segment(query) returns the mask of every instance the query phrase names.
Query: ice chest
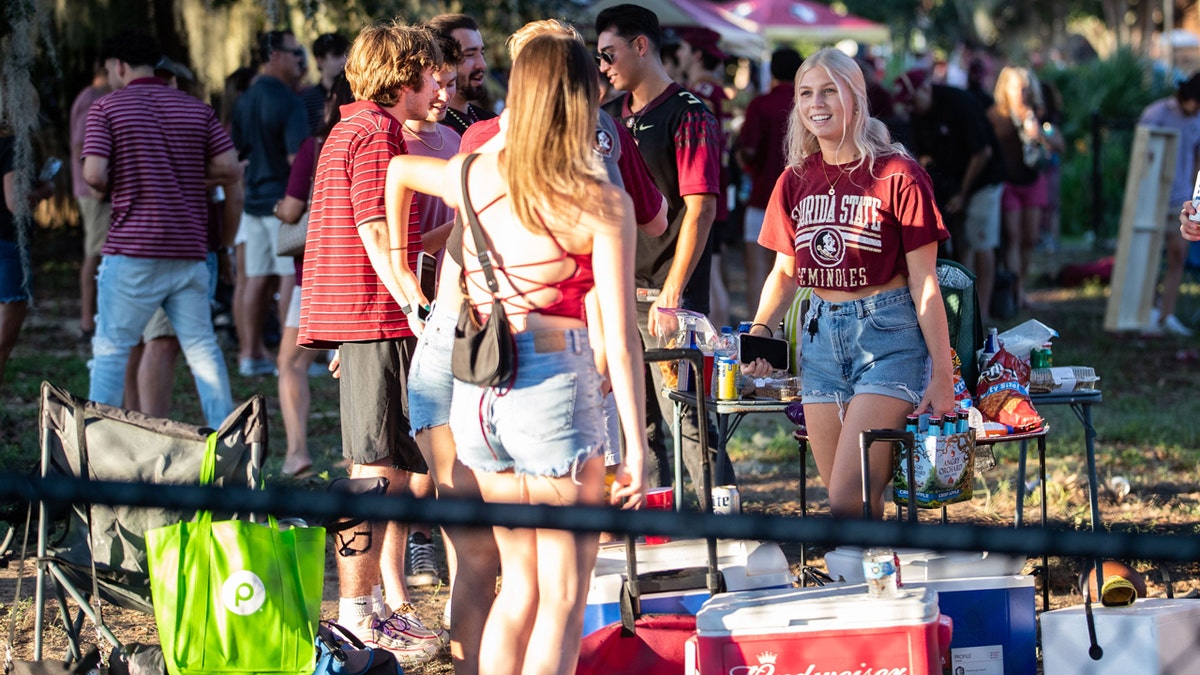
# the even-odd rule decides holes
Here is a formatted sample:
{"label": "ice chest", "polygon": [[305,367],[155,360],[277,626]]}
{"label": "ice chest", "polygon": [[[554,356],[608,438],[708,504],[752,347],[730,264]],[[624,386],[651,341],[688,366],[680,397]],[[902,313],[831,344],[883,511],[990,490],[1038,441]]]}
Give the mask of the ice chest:
{"label": "ice chest", "polygon": [[1092,604],[1098,646],[1103,649],[1102,659],[1095,661],[1088,656],[1089,637],[1083,605],[1045,612],[1041,616],[1044,672],[1056,675],[1086,674],[1093,675],[1192,675],[1200,671],[1200,601],[1193,599],[1141,598],[1128,607],[1104,607],[1098,603]]}
{"label": "ice chest", "polygon": [[[901,579],[903,583],[931,580],[1018,575],[1026,564],[1026,557],[986,552],[942,552],[919,549],[897,549],[901,564]],[[824,555],[828,574],[835,580],[841,579],[850,583],[863,583],[862,548],[853,546],[840,546]]]}
{"label": "ice chest", "polygon": [[[742,540],[717,540],[718,567],[723,573],[728,591],[755,589],[791,589],[794,580],[786,557],[777,543]],[[620,620],[619,602],[621,587],[627,575],[625,543],[601,545],[593,572],[584,617],[583,634],[587,635],[604,626]],[[639,574],[705,567],[708,559],[706,541],[701,539],[675,541],[652,546],[637,545],[637,570]],[[641,609],[643,613],[695,614],[709,597],[708,589],[701,587],[694,590],[641,595]]]}
{"label": "ice chest", "polygon": [[904,588],[925,587],[937,590],[939,611],[953,620],[953,634],[950,646],[950,672],[959,675],[1023,675],[1037,673],[1035,590],[1033,576],[1007,576],[953,579],[910,583],[906,580]]}
{"label": "ice chest", "polygon": [[708,601],[698,614],[694,661],[700,675],[732,675],[756,673],[903,673],[907,675],[940,675],[938,592],[931,588],[904,588],[896,599],[876,599],[868,597],[865,583],[779,591],[761,590],[723,594]]}

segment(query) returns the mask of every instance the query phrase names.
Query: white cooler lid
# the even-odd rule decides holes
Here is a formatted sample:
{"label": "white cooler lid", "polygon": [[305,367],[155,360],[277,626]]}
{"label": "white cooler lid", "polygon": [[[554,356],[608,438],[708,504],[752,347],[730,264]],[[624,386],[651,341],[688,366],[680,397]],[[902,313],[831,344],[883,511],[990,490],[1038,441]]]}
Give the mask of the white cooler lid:
{"label": "white cooler lid", "polygon": [[792,632],[926,624],[938,618],[937,591],[931,588],[902,588],[897,598],[869,598],[866,584],[856,584],[785,590],[759,590],[738,592],[715,596],[704,604],[697,616],[698,634],[702,636],[738,633]]}
{"label": "white cooler lid", "polygon": [[[901,561],[902,581],[907,582],[972,577],[1006,576],[1020,574],[1028,559],[1024,556],[987,552],[944,552],[922,549],[895,549]],[[861,583],[865,581],[862,568],[862,547],[852,546],[840,546],[825,554],[826,567],[830,575],[836,580],[840,577],[849,583]]]}

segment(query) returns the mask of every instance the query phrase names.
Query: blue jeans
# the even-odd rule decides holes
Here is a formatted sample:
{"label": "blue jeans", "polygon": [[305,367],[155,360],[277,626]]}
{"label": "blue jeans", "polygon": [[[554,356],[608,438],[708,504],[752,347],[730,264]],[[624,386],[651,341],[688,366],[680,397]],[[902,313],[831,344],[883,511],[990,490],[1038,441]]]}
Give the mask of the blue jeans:
{"label": "blue jeans", "polygon": [[471,469],[490,472],[514,471],[518,474],[558,477],[572,474],[586,460],[603,452],[605,439],[600,382],[585,329],[550,330],[514,334],[517,351],[517,373],[515,383],[507,390],[479,387],[455,379],[451,405],[450,426],[456,443],[459,461]]}
{"label": "blue jeans", "polygon": [[454,335],[458,318],[458,308],[444,308],[436,302],[413,355],[408,384],[409,410],[409,423],[414,434],[423,430],[449,423],[454,383],[451,367]]}
{"label": "blue jeans", "polygon": [[157,308],[163,307],[175,331],[194,378],[207,424],[216,429],[234,408],[226,365],[213,328],[209,298],[210,272],[206,261],[136,258],[120,255],[103,257],[97,278],[97,305],[99,309],[93,345],[89,399],[116,407],[122,404],[125,369],[130,351],[140,340],[142,332]]}
{"label": "blue jeans", "polygon": [[856,394],[877,394],[905,400],[915,405],[921,401],[928,379],[929,356],[909,288],[902,287],[850,302],[830,303],[814,293],[803,326],[816,326],[816,335],[805,332],[800,337],[804,342],[802,354],[802,398],[805,403],[836,403],[843,407]]}

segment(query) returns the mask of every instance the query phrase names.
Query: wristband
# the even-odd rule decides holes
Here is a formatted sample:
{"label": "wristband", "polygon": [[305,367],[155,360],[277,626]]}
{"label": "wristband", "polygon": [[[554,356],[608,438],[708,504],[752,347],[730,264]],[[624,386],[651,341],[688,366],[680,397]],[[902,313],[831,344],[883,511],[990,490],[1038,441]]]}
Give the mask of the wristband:
{"label": "wristband", "polygon": [[767,329],[769,334],[773,334],[771,327],[766,324],[759,322],[755,322],[751,324],[751,329],[757,326],[763,327]]}

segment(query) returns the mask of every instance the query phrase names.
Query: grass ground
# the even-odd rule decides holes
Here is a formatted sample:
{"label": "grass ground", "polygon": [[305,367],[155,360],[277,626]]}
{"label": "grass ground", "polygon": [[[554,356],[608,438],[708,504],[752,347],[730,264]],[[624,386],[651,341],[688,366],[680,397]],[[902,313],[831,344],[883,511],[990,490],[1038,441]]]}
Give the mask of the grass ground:
{"label": "grass ground", "polygon": [[[1036,257],[1032,307],[998,327],[1002,330],[1033,317],[1059,331],[1053,347],[1056,365],[1091,365],[1101,377],[1104,403],[1095,409],[1103,525],[1109,528],[1194,534],[1200,521],[1200,425],[1200,398],[1197,394],[1197,339],[1108,334],[1102,328],[1108,287],[1097,284],[1058,290],[1049,281],[1063,263],[1095,257],[1089,249]],[[73,246],[44,240],[37,253],[36,300],[0,392],[0,469],[29,470],[37,463],[37,394],[41,381],[48,379],[74,393],[86,393],[88,346],[77,342],[77,260],[72,257]],[[743,423],[730,447],[742,478],[743,509],[750,512],[798,514],[798,459],[790,427],[783,416],[758,416]],[[1063,527],[1086,527],[1088,515],[1082,431],[1068,408],[1051,408],[1040,411],[1052,425],[1048,462],[1050,520]],[[999,447],[999,467],[976,477],[976,497],[971,502],[951,507],[950,518],[992,524],[1010,524],[1015,504],[1015,448]],[[312,377],[313,407],[309,436],[318,476],[307,483],[315,487],[342,473],[336,382],[328,377]],[[268,399],[271,455],[266,464],[267,479],[278,481],[284,437],[275,378],[233,376],[232,381],[236,401],[260,392]],[[1081,601],[1072,581],[1079,561],[1054,559],[1051,564],[1052,606],[1066,606]],[[202,418],[188,371],[181,362],[171,417],[192,422]],[[153,626],[142,616],[113,611],[125,639],[154,640]],[[1200,311],[1200,286],[1194,275],[1185,282],[1178,315],[1193,326]],[[430,624],[439,624],[445,587],[416,593],[421,614]],[[1196,565],[1172,565],[1177,593],[1199,586]],[[824,493],[810,460],[808,489],[810,513],[822,514]],[[17,655],[28,655],[31,622],[27,599],[21,605]],[[12,597],[14,570],[0,570],[0,603],[5,617]],[[1128,479],[1132,491],[1122,497],[1104,488],[1117,476]],[[448,658],[407,672],[449,672]],[[327,585],[326,613],[336,612],[332,602],[336,580],[330,576]],[[795,569],[800,566],[798,545],[784,547]],[[1158,564],[1153,561],[1128,561],[1147,571]],[[1026,502],[1027,513],[1036,512],[1037,492]],[[61,629],[55,629],[50,645],[61,648]],[[1166,588],[1152,580],[1150,594],[1162,595]],[[740,290],[740,274],[733,268],[731,288]],[[745,304],[735,304],[734,315],[746,316]],[[820,551],[810,551],[809,563],[820,563]]]}

